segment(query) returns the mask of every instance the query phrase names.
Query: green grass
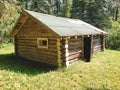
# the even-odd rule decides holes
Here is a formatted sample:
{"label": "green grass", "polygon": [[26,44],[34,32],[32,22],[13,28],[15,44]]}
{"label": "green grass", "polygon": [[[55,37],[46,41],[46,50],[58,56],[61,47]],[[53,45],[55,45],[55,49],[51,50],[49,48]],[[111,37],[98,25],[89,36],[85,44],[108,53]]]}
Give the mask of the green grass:
{"label": "green grass", "polygon": [[45,66],[40,63],[28,61],[26,60],[16,58],[13,53],[13,45],[8,45],[0,49],[0,90],[120,90],[120,53],[119,51],[109,50],[105,50],[105,52],[101,52],[97,54],[94,55],[90,63],[81,61],[76,62],[73,64],[67,69],[65,67],[61,67],[56,69],[52,67],[48,66]]}

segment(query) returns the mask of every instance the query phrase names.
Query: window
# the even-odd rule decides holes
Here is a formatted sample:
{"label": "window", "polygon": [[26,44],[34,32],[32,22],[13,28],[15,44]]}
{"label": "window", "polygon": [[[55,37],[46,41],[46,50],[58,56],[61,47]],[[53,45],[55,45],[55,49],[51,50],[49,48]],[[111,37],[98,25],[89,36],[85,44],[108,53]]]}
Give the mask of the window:
{"label": "window", "polygon": [[48,38],[37,38],[37,44],[38,48],[48,48]]}

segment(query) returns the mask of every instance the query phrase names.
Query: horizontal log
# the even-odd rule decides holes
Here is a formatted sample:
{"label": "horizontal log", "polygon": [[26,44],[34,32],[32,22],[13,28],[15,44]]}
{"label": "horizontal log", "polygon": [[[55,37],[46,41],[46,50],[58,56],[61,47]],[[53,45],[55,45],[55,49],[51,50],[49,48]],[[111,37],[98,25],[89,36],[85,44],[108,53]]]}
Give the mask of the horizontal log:
{"label": "horizontal log", "polygon": [[[69,65],[79,60],[78,58],[74,58],[74,59],[68,61]],[[65,60],[61,63],[64,64],[66,63],[66,60]]]}
{"label": "horizontal log", "polygon": [[[25,33],[21,34],[23,33],[19,33],[18,35],[17,33],[17,38],[22,39],[30,39],[43,38],[48,38],[52,40],[56,40],[57,41],[56,37],[57,38],[55,35],[49,36],[42,36],[38,34],[36,36],[33,32],[32,34],[34,35],[30,36],[29,34],[22,35]],[[28,32],[27,31],[27,33],[28,33]]]}
{"label": "horizontal log", "polygon": [[21,46],[23,45],[18,45],[18,49],[37,49],[37,47],[29,46],[24,46],[26,45]]}
{"label": "horizontal log", "polygon": [[28,51],[34,52],[45,53],[56,54],[57,56],[57,50],[51,50],[45,49],[41,50],[43,49],[33,48],[20,48],[17,50],[22,51],[26,51],[30,52]]}
{"label": "horizontal log", "polygon": [[22,49],[18,51],[20,52],[29,53],[33,52],[32,53],[38,54],[49,55],[55,57],[56,56],[57,58],[57,53],[56,52],[52,52],[48,51],[49,52],[44,51],[40,51],[36,49],[37,50],[31,49]]}
{"label": "horizontal log", "polygon": [[28,52],[36,52],[38,50],[36,49],[20,49],[17,51]]}
{"label": "horizontal log", "polygon": [[76,43],[74,44],[73,42],[71,45],[70,43],[68,47],[72,48],[73,47],[82,47],[82,43]]}
{"label": "horizontal log", "polygon": [[[26,37],[20,38],[18,36],[17,40],[21,41],[26,40],[35,40],[36,42],[37,38],[28,38]],[[49,38],[47,39],[51,42],[57,42],[57,38]],[[38,36],[38,38],[39,38],[39,37]]]}
{"label": "horizontal log", "polygon": [[94,49],[97,48],[101,48],[101,45],[97,45],[99,46],[95,46]]}
{"label": "horizontal log", "polygon": [[40,48],[36,49],[40,51],[44,51],[49,52],[47,51],[52,52],[53,52],[57,53],[57,49],[51,48],[46,49]]}
{"label": "horizontal log", "polygon": [[82,55],[82,53],[80,52],[76,52],[68,53],[70,52],[64,53],[61,52],[61,54],[59,51],[58,55],[59,53],[60,57],[69,57],[77,54]]}
{"label": "horizontal log", "polygon": [[82,53],[82,51],[80,50],[78,51],[69,52],[69,56]]}
{"label": "horizontal log", "polygon": [[17,40],[17,43],[37,43],[37,40]]}
{"label": "horizontal log", "polygon": [[75,55],[68,56],[68,59],[69,61],[73,59],[81,57],[80,56],[80,54],[73,54]]}
{"label": "horizontal log", "polygon": [[[67,44],[70,46],[75,46],[82,45],[82,42],[80,41],[76,42],[68,42]],[[62,43],[62,44],[64,47],[66,43]]]}
{"label": "horizontal log", "polygon": [[17,45],[20,46],[26,46],[37,47],[37,43],[19,43],[18,41]]}
{"label": "horizontal log", "polygon": [[20,39],[22,38],[17,38],[17,41],[36,41],[38,39],[36,38],[32,38],[26,39],[28,38],[24,38]]}
{"label": "horizontal log", "polygon": [[76,58],[74,59],[70,61],[69,60],[69,64],[73,64],[72,63],[77,61],[80,60]]}
{"label": "horizontal log", "polygon": [[80,46],[71,46],[73,47],[68,47],[68,50],[81,50],[83,48]]}
{"label": "horizontal log", "polygon": [[63,56],[61,59],[63,60],[64,63],[67,59],[69,61],[75,59],[75,58],[80,59],[82,56],[82,54],[75,54],[67,57]]}
{"label": "horizontal log", "polygon": [[57,59],[51,58],[47,59],[49,58],[42,57],[44,58],[39,57],[35,57],[32,59],[37,59],[39,61],[49,62],[53,63],[57,63]]}
{"label": "horizontal log", "polygon": [[53,57],[57,57],[57,53],[55,52],[51,52],[47,51],[49,52],[41,51],[37,51],[38,54],[49,55]]}
{"label": "horizontal log", "polygon": [[17,42],[17,45],[36,45],[37,47],[37,42]]}
{"label": "horizontal log", "polygon": [[68,42],[69,47],[70,46],[77,45],[81,45],[83,43],[81,42]]}
{"label": "horizontal log", "polygon": [[[40,58],[35,58],[23,57],[24,58],[32,61],[36,61],[44,63],[53,65],[58,66],[57,62],[48,61],[39,59]],[[20,57],[22,57],[21,55]]]}
{"label": "horizontal log", "polygon": [[26,50],[31,51],[29,50],[33,51],[31,50],[35,51],[48,52],[50,52],[57,53],[57,49],[42,49],[44,48],[41,49],[36,47],[32,47],[22,46],[18,46],[18,50]]}
{"label": "horizontal log", "polygon": [[69,50],[76,49],[81,49],[82,47],[82,45],[72,45],[66,44],[65,46],[61,46],[61,48],[66,49],[71,49]]}
{"label": "horizontal log", "polygon": [[19,52],[19,55],[24,57],[37,58],[44,59],[48,59],[49,60],[50,59],[54,61],[55,60],[57,60],[57,56],[46,55],[33,53],[31,52],[32,53],[23,52]]}
{"label": "horizontal log", "polygon": [[37,46],[37,42],[17,42],[17,45],[23,45],[21,46],[25,45],[29,46],[28,45],[30,46],[31,45]]}
{"label": "horizontal log", "polygon": [[48,45],[48,49],[57,49],[57,46],[55,45]]}
{"label": "horizontal log", "polygon": [[[37,44],[38,43],[19,43],[18,41],[17,45],[20,46],[34,47],[38,47]],[[55,44],[49,44],[48,42],[48,48],[55,49],[57,49],[57,45]]]}
{"label": "horizontal log", "polygon": [[102,49],[100,48],[97,48],[93,49],[93,51],[97,51]]}
{"label": "horizontal log", "polygon": [[76,48],[72,49],[68,48],[69,49],[61,48],[59,49],[58,50],[58,51],[63,53],[67,52],[71,53],[72,52],[83,52],[83,49],[81,48]]}
{"label": "horizontal log", "polygon": [[55,41],[49,41],[48,39],[48,44],[53,45],[57,45],[57,42]]}
{"label": "horizontal log", "polygon": [[92,53],[96,53],[101,51],[101,49],[97,49],[92,51],[94,52]]}

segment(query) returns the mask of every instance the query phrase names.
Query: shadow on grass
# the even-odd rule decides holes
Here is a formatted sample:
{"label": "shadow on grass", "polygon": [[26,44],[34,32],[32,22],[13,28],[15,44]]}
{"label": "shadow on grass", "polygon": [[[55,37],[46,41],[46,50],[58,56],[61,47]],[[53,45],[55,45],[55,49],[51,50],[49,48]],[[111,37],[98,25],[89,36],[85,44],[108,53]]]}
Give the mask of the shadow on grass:
{"label": "shadow on grass", "polygon": [[56,70],[58,68],[48,65],[38,62],[30,61],[22,58],[18,58],[13,54],[3,54],[1,55],[0,53],[0,70],[5,70],[12,71],[17,73],[26,74],[30,76],[34,76],[34,75],[46,73],[50,71]]}

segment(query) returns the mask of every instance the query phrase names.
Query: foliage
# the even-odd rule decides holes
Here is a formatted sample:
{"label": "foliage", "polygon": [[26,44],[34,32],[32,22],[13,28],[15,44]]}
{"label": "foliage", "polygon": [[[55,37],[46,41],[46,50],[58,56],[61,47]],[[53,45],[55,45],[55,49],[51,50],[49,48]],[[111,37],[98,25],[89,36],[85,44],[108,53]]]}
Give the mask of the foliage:
{"label": "foliage", "polygon": [[120,23],[118,19],[118,22],[113,22],[112,20],[112,28],[108,30],[106,31],[108,31],[108,35],[106,39],[107,43],[106,43],[108,48],[118,50],[120,51]]}
{"label": "foliage", "polygon": [[[114,7],[113,7],[109,10],[113,10],[113,11],[111,11],[113,15],[111,17],[111,23],[112,27],[106,30],[108,33],[106,40],[108,42],[106,43],[108,48],[118,50],[120,51],[120,14],[117,15],[118,19],[117,17],[115,21],[113,18],[115,17],[113,16],[114,14]],[[118,8],[118,12],[120,12],[120,8]],[[115,0],[113,1],[118,1],[116,0]],[[118,4],[118,3],[117,2],[117,4]],[[120,3],[119,2],[119,4],[120,4]],[[116,20],[117,20],[117,21],[116,22]]]}
{"label": "foliage", "polygon": [[23,6],[25,8],[29,10],[31,10],[43,13],[52,14],[57,16],[70,17],[71,15],[70,10],[71,12],[72,0],[19,0],[20,2]]}
{"label": "foliage", "polygon": [[16,9],[18,8],[14,6],[14,4],[9,3],[1,1],[0,2],[0,43],[7,42],[8,40],[8,36],[16,20],[18,16],[18,13]]}
{"label": "foliage", "polygon": [[22,7],[26,9],[31,10],[38,12],[50,14],[54,14],[55,15],[59,14],[60,10],[60,4],[61,4],[60,0],[18,0],[21,2],[19,2],[22,6]]}
{"label": "foliage", "polygon": [[111,24],[110,25],[110,20],[108,14],[106,10],[107,9],[106,4],[106,0],[73,0],[72,14],[72,18],[82,19],[82,20],[87,22],[93,25],[102,29],[109,28]]}
{"label": "foliage", "polygon": [[64,2],[64,17],[70,18],[71,17],[71,13],[72,1],[74,0],[63,0]]}
{"label": "foliage", "polygon": [[8,46],[1,49],[0,50],[0,89],[3,90],[119,90],[120,88],[120,84],[119,86],[120,80],[120,62],[119,60],[120,56],[120,52],[111,50],[105,50],[105,52],[101,52],[93,56],[92,60],[88,63],[81,61],[79,61],[73,64],[67,69],[65,67],[61,67],[57,69],[45,66],[37,62],[28,61],[21,59],[15,58],[13,52],[13,46]]}
{"label": "foliage", "polygon": [[107,0],[108,6],[108,11],[110,11],[110,13],[113,18],[113,20],[117,21],[118,20],[119,8],[120,0]]}

